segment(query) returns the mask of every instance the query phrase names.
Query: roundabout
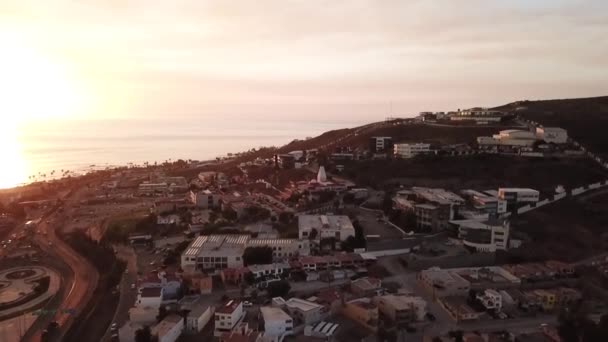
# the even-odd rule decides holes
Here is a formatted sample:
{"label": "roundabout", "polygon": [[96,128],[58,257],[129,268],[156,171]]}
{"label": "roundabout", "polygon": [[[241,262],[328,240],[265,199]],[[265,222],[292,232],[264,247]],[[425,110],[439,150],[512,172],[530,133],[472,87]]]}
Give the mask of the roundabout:
{"label": "roundabout", "polygon": [[56,272],[48,268],[40,266],[25,266],[6,269],[0,271],[0,318],[30,311],[38,307],[54,295],[59,290],[60,278]]}

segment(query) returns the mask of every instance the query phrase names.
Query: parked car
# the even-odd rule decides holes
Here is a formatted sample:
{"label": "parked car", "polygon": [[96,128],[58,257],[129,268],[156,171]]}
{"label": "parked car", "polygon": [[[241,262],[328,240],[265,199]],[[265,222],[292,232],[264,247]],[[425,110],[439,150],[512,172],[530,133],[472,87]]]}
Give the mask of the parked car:
{"label": "parked car", "polygon": [[243,304],[244,307],[252,307],[253,305],[254,304],[249,301],[244,301]]}

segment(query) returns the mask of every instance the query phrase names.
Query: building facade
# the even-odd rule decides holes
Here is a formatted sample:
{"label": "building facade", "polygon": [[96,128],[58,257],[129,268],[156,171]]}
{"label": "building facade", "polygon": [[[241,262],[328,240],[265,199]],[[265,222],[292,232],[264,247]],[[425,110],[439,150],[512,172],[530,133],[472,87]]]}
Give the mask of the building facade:
{"label": "building facade", "polygon": [[234,331],[237,326],[243,319],[245,315],[242,302],[235,300],[231,300],[223,305],[217,308],[214,315],[215,319],[215,325],[214,336],[219,337],[225,333]]}
{"label": "building facade", "polygon": [[[298,218],[299,238],[303,240],[306,239],[312,239],[318,241],[325,238],[334,238],[338,241],[345,241],[350,236],[355,236],[355,232],[354,227],[348,216],[342,215],[300,215]],[[314,236],[313,230],[316,231],[316,236]]]}
{"label": "building facade", "polygon": [[394,145],[394,156],[398,158],[411,158],[421,154],[427,154],[431,153],[430,144],[424,143],[398,143]]}
{"label": "building facade", "polygon": [[266,338],[273,342],[282,342],[285,336],[293,334],[293,330],[294,326],[292,317],[285,313],[281,308],[275,307],[261,307],[260,311],[264,328],[264,338]]}

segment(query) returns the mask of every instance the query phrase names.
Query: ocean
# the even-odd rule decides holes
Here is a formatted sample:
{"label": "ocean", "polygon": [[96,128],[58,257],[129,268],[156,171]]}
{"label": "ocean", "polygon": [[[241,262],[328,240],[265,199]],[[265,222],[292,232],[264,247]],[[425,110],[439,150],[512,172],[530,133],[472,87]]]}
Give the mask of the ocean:
{"label": "ocean", "polygon": [[0,171],[0,189],[33,180],[29,175],[36,175],[41,180],[40,173],[50,175],[54,169],[57,177],[63,169],[79,173],[95,168],[104,168],[108,166],[161,162],[180,159],[207,160],[233,152],[239,152],[262,146],[280,146],[288,143],[294,139],[303,139],[317,135],[329,130],[351,127],[366,123],[361,120],[351,120],[347,118],[329,121],[282,118],[251,119],[234,117],[222,117],[212,119],[182,118],[120,119],[87,121],[67,120],[23,126],[18,130],[15,143],[5,142],[3,148],[8,148],[9,164],[17,165],[10,171]]}

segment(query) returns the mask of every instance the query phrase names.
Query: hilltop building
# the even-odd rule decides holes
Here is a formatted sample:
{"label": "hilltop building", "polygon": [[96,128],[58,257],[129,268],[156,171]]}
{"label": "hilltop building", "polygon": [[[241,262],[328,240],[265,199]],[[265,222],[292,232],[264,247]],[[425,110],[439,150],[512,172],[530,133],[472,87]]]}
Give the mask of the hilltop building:
{"label": "hilltop building", "polygon": [[324,238],[334,238],[338,241],[345,241],[350,236],[355,236],[355,232],[354,227],[348,216],[342,215],[298,215],[299,239],[309,239],[313,230],[316,230],[316,237],[313,239],[318,241]]}

